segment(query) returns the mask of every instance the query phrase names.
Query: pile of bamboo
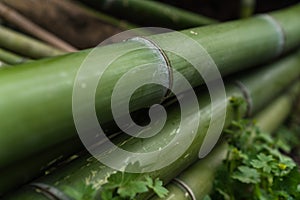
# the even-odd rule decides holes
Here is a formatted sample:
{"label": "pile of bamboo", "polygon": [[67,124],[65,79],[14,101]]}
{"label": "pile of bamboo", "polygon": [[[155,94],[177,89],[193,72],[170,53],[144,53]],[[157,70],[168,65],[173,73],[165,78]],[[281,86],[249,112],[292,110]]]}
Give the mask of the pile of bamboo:
{"label": "pile of bamboo", "polygon": [[[175,71],[183,75],[195,90],[200,110],[193,110],[192,106],[187,120],[192,121],[201,114],[201,120],[193,141],[187,150],[176,159],[173,163],[158,170],[144,173],[154,178],[160,178],[167,186],[169,193],[165,199],[202,199],[210,190],[213,177],[226,152],[226,143],[218,143],[210,155],[199,160],[199,150],[203,144],[209,125],[222,121],[222,116],[211,118],[212,112],[221,112],[221,108],[225,108],[226,116],[223,129],[227,128],[232,121],[245,117],[256,118],[262,129],[271,132],[289,115],[293,102],[300,93],[300,28],[299,24],[300,12],[300,4],[281,10],[244,19],[222,23],[178,9],[173,9],[161,11],[161,4],[154,1],[129,0],[126,5],[121,1],[102,1],[99,5],[104,12],[108,8],[112,14],[121,11],[127,12],[128,20],[132,20],[131,16],[141,15],[147,19],[150,14],[142,11],[145,7],[151,14],[151,18],[165,19],[160,21],[162,26],[169,24],[169,28],[181,29],[180,34],[192,39],[203,48],[209,57],[200,55],[178,38],[178,34],[168,33],[134,38],[114,44],[69,53],[65,51],[75,51],[77,48],[66,49],[51,46],[0,25],[0,60],[3,64],[0,74],[0,160],[0,196],[4,194],[3,199],[21,200],[71,199],[65,192],[67,186],[77,189],[82,181],[89,179],[102,182],[115,170],[102,164],[85,151],[78,136],[73,117],[72,100],[77,73],[87,57],[92,60],[88,66],[92,68],[103,67],[102,59],[129,50],[127,54],[114,60],[103,74],[100,84],[104,86],[97,89],[95,96],[95,110],[101,114],[99,121],[109,130],[112,141],[121,148],[134,152],[150,152],[165,146],[170,140],[170,136],[180,128],[181,113],[173,96],[165,86],[157,85],[146,85],[140,88],[131,99],[130,109],[142,120],[147,120],[141,110],[155,104],[165,105],[168,118],[164,127],[160,133],[148,139],[130,137],[126,134],[116,130],[111,109],[111,99],[115,85],[122,76],[137,66],[154,63],[156,72],[166,71],[165,66],[160,64],[166,61],[168,73],[165,77],[170,89],[184,94],[180,80],[175,77]],[[208,93],[204,88],[205,82],[189,61],[161,47],[166,44],[188,54],[195,64],[200,66],[213,60],[225,82],[226,98],[217,100],[213,108]],[[157,52],[146,45],[150,40],[163,56],[163,60],[158,59]],[[4,1],[3,2],[21,12],[23,7],[18,7],[17,1]],[[139,195],[138,199],[159,199],[150,193]],[[160,159],[176,154],[176,147],[165,152]],[[95,18],[99,17],[99,13],[77,5]],[[93,71],[81,78],[81,82],[88,82],[94,75]],[[118,162],[122,165],[127,158],[118,157]],[[187,184],[188,188],[182,189],[181,183]],[[186,125],[186,132],[193,130]],[[108,22],[116,22],[111,17]],[[56,164],[63,159],[63,164]],[[174,16],[166,14],[174,12]],[[21,189],[15,189],[23,185]]]}

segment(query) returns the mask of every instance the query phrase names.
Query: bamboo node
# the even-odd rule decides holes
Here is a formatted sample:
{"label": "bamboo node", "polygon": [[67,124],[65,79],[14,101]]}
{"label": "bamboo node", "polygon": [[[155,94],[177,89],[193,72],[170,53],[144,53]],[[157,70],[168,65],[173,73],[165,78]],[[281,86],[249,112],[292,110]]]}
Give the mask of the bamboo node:
{"label": "bamboo node", "polygon": [[284,30],[280,23],[272,16],[268,14],[262,14],[264,15],[260,15],[262,19],[264,19],[270,24],[273,26],[278,36],[278,45],[276,55],[277,56],[282,54],[284,50],[286,41],[286,35]]}
{"label": "bamboo node", "polygon": [[140,42],[145,45],[151,49],[157,56],[159,60],[163,63],[164,67],[164,68],[161,69],[160,72],[161,73],[167,74],[168,80],[163,80],[166,84],[164,85],[168,85],[169,88],[165,90],[163,97],[161,101],[162,102],[167,98],[168,98],[171,93],[171,91],[173,84],[173,71],[169,60],[167,56],[164,52],[162,48],[161,48],[153,41],[149,39],[144,37],[139,36],[137,37],[131,38],[128,40]]}
{"label": "bamboo node", "polygon": [[191,200],[197,200],[193,191],[186,183],[178,178],[175,178],[171,181],[173,182],[181,188],[186,191]]}
{"label": "bamboo node", "polygon": [[247,104],[247,110],[245,116],[247,118],[252,116],[253,110],[253,102],[250,91],[249,90],[241,81],[235,81],[235,85],[240,89],[244,97]]}
{"label": "bamboo node", "polygon": [[41,183],[33,183],[29,185],[33,187],[36,189],[42,194],[49,198],[50,199],[54,199],[67,200],[71,200],[67,195],[58,189],[54,187],[47,184]]}

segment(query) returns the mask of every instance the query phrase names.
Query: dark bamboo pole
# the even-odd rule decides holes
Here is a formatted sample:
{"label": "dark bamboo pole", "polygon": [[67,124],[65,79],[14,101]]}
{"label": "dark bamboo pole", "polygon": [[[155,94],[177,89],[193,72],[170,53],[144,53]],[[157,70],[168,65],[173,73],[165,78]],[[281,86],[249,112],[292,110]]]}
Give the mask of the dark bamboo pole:
{"label": "dark bamboo pole", "polygon": [[183,29],[205,25],[216,23],[218,21],[195,13],[189,12],[183,9],[177,8],[176,7],[159,2],[155,1],[147,0],[142,1],[138,0],[116,0],[112,1],[106,0],[97,1],[91,0],[83,0],[83,2],[92,4],[94,7],[99,8],[104,11],[119,17],[124,18],[135,23],[140,24],[147,22],[149,26],[160,26],[178,30]]}

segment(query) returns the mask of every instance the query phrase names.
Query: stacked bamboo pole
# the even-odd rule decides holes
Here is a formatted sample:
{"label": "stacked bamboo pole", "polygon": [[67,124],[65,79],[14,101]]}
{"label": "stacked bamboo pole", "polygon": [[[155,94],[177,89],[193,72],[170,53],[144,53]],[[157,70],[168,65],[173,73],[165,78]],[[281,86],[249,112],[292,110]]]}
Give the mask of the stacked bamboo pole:
{"label": "stacked bamboo pole", "polygon": [[0,60],[4,61],[5,63],[14,65],[19,64],[20,64],[27,61],[28,59],[29,61],[29,59],[24,58],[11,52],[7,51],[3,49],[0,49]]}
{"label": "stacked bamboo pole", "polygon": [[[84,59],[88,56],[91,49],[59,57],[23,64],[20,67],[3,71],[0,75],[0,93],[7,94],[0,99],[0,106],[2,111],[0,115],[1,120],[0,149],[0,168],[4,167],[50,147],[61,142],[77,137],[72,116],[72,93],[75,76]],[[187,30],[180,32],[191,38],[205,49],[216,64],[223,76],[265,62],[293,49],[300,44],[300,29],[297,18],[300,12],[300,5],[266,15],[259,16],[249,19]],[[114,85],[123,74],[137,66],[150,63],[162,63],[152,49],[147,48],[142,40],[130,40],[116,44],[97,48],[93,52],[95,61],[89,64],[98,67],[100,55],[107,57],[123,51],[132,50],[132,52],[114,61],[102,77],[101,83],[106,86],[96,91],[96,109],[101,112],[101,122],[108,122],[113,118],[110,109],[110,99]],[[132,97],[133,106],[132,110],[136,110],[162,101],[166,96],[164,87],[148,85]],[[165,55],[169,62],[171,68],[183,74],[194,88],[203,83],[202,79],[195,75],[197,71],[183,58],[166,51]],[[177,45],[176,33],[167,33],[154,36],[148,38],[159,45],[165,43]],[[200,57],[194,52],[190,52],[190,56],[196,60],[198,65],[207,62],[207,57]],[[191,47],[182,42],[179,47],[188,51]],[[7,113],[18,113],[18,115],[7,116]],[[163,67],[160,71],[170,70]],[[171,83],[172,76],[166,81]],[[87,76],[94,76],[93,72]],[[16,138],[23,138],[17,141]],[[16,147],[11,150],[11,146]]]}
{"label": "stacked bamboo pole", "polygon": [[[299,67],[300,59],[299,52],[271,65],[258,70],[241,78],[238,79],[245,88],[241,89],[235,85],[228,85],[227,89],[228,103],[225,128],[229,125],[232,120],[237,120],[242,116],[248,112],[243,103],[237,107],[236,100],[241,98],[245,102],[252,103],[252,109],[256,111],[260,110],[270,101],[286,88],[299,78],[300,69]],[[52,174],[37,180],[33,183],[33,188],[39,188],[38,192],[52,196],[54,198],[63,199],[65,186],[73,187],[76,191],[84,179],[91,183],[98,183],[115,170],[102,165],[93,157],[87,155],[80,158],[64,168],[59,170]],[[158,177],[167,183],[177,175],[198,159],[198,153],[201,146],[210,121],[211,109],[209,100],[202,94],[199,101],[202,106],[201,112],[203,120],[199,126],[196,136],[193,142],[186,152],[173,163],[159,170],[149,173],[153,178]],[[178,129],[180,121],[180,114],[176,105],[168,107],[168,115],[171,120],[167,122],[165,128],[156,136],[146,140],[142,139],[130,139],[122,134],[113,141],[122,148],[134,152],[141,151],[145,153],[164,147],[172,138],[170,135]],[[19,191],[21,192],[6,199],[45,199],[41,194],[31,189],[25,188],[25,191]],[[175,147],[160,155],[160,159],[164,160],[169,156],[177,152]],[[190,115],[188,120],[194,120],[199,113],[195,111]],[[120,157],[113,157],[122,164],[125,158]],[[139,199],[144,199],[148,198],[152,195],[148,194],[139,197]],[[156,161],[147,160],[149,164]],[[248,90],[248,96],[243,93]],[[223,105],[223,99],[218,102]],[[264,86],[264,91],[262,92],[262,85]],[[258,78],[261,81],[257,83]]]}
{"label": "stacked bamboo pole", "polygon": [[3,26],[0,26],[0,45],[1,47],[17,53],[24,56],[32,58],[39,58],[55,56],[59,55],[64,54],[64,51],[62,51],[50,46],[43,43],[30,37],[26,36],[15,31],[9,29]]}
{"label": "stacked bamboo pole", "polygon": [[[4,70],[0,76],[0,92],[6,94],[0,101],[0,107],[4,109],[0,115],[2,122],[0,126],[0,158],[0,168],[3,173],[3,180],[0,184],[0,193],[22,182],[19,178],[26,173],[25,181],[38,174],[39,168],[48,164],[51,160],[68,155],[77,150],[79,146],[72,118],[72,87],[75,79],[76,73],[86,56],[90,54],[91,50],[84,51],[63,56],[24,64],[20,68]],[[191,38],[207,51],[218,67],[223,76],[270,60],[288,52],[300,45],[300,29],[297,25],[297,16],[299,16],[300,6],[295,6],[288,9],[248,19],[200,28],[194,28],[180,32]],[[147,42],[154,43],[157,49],[169,63],[168,69],[157,69],[170,72],[172,69],[184,74],[193,87],[203,84],[203,80],[196,75],[197,71],[183,58],[163,48],[166,44],[175,44],[174,48],[182,48],[186,51],[191,50],[189,46],[183,42],[176,47],[177,35],[173,33],[168,33],[142,38],[137,38],[113,45],[97,48],[95,56],[103,53],[104,57],[129,49],[133,51],[114,61],[106,73],[101,84],[106,85],[105,89],[100,88],[97,92],[96,108],[103,113],[101,122],[106,123],[113,119],[109,108],[112,88],[117,80],[128,71],[139,65],[146,64],[150,62],[159,64],[162,62],[152,48],[147,48]],[[260,71],[254,77],[259,77],[263,80],[257,84],[251,76],[243,79],[243,85],[249,87],[247,91],[252,98],[251,109],[254,113],[261,109],[268,101],[299,76],[299,53]],[[202,145],[205,129],[200,127],[196,142],[184,156],[173,165],[151,174],[154,177],[160,176],[167,182],[196,159],[196,148]],[[159,86],[146,86],[133,99],[134,104],[133,111],[160,102],[168,96],[166,90]],[[55,180],[60,182],[57,190],[51,191],[56,188],[51,186],[50,192],[40,188],[44,193],[49,193],[53,196],[58,195],[54,191],[61,191],[63,184],[68,185],[68,181],[60,180],[60,177],[65,176],[64,172],[58,172],[59,177],[40,179],[47,185],[53,185]],[[25,55],[33,58],[57,55],[63,53],[48,47],[43,51],[35,50],[35,54],[27,51]],[[91,169],[84,160],[80,159],[79,163],[87,167],[83,175],[76,174],[71,176],[72,181],[78,184],[78,176],[85,176],[100,165],[93,160]],[[134,150],[140,149],[140,145],[132,145],[140,141],[126,140],[125,136],[119,136],[116,141],[121,141],[125,147]],[[204,57],[199,57],[196,52],[191,51],[190,56],[196,60],[199,65],[208,61]],[[227,123],[232,119],[236,118],[234,106],[229,105]],[[229,95],[243,97],[244,92],[230,87]],[[170,74],[167,79],[173,88],[180,84]],[[169,110],[174,120],[178,120],[176,109],[172,105]],[[40,194],[34,194],[29,191],[28,196],[21,196],[25,199]],[[11,44],[9,40],[3,43],[5,48],[9,49]],[[174,131],[176,126],[170,126],[164,135],[170,131]],[[267,92],[260,85],[265,83],[269,91]],[[91,64],[97,66],[100,60],[96,60]],[[14,171],[19,171],[13,177],[9,174]],[[7,113],[20,113],[17,115],[7,116]],[[204,113],[208,113],[209,106],[204,109]],[[245,110],[241,109],[239,114],[245,114]],[[75,145],[75,149],[64,144]],[[258,31],[250,35],[246,34],[252,31]],[[15,166],[22,161],[23,166]],[[287,76],[282,78],[278,75],[283,74]],[[12,150],[7,151],[11,146],[15,146]],[[33,161],[27,159],[33,155]],[[57,151],[49,152],[54,147]],[[148,149],[155,148],[149,144]],[[19,123],[19,128],[13,125]],[[165,139],[163,135],[158,140]],[[104,175],[102,171],[98,178]],[[7,30],[3,29],[3,36]],[[118,71],[113,68],[118,66]],[[209,123],[208,118],[204,123]],[[270,77],[275,78],[271,82]],[[174,80],[174,86],[170,83]],[[77,167],[76,163],[71,165]],[[22,101],[22,105],[17,103]]]}

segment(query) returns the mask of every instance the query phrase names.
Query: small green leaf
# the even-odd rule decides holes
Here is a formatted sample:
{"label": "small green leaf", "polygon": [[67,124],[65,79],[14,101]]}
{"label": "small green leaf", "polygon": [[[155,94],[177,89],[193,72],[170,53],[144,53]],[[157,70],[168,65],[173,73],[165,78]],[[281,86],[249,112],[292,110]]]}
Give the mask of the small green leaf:
{"label": "small green leaf", "polygon": [[257,169],[262,169],[264,172],[269,173],[270,173],[272,169],[270,163],[272,161],[274,161],[274,159],[272,155],[268,155],[268,156],[263,153],[261,153],[256,157],[259,159],[253,159],[250,163],[252,166],[253,167]]}
{"label": "small green leaf", "polygon": [[146,176],[145,178],[147,186],[152,189],[153,187],[153,180],[150,176]]}
{"label": "small green leaf", "polygon": [[101,199],[104,200],[111,200],[113,197],[113,190],[103,190],[101,193]]}
{"label": "small green leaf", "polygon": [[221,194],[224,199],[225,200],[231,200],[230,195],[228,194],[224,191],[219,188],[217,188],[217,191]]}
{"label": "small green leaf", "polygon": [[161,198],[165,197],[168,193],[168,190],[163,186],[163,182],[157,178],[158,179],[155,179],[153,188],[152,188],[155,193]]}
{"label": "small green leaf", "polygon": [[141,181],[132,181],[125,184],[123,185],[118,188],[117,192],[120,196],[121,197],[125,198],[127,197],[131,199],[133,199],[137,194],[147,192],[148,190],[148,189],[145,182]]}
{"label": "small green leaf", "polygon": [[121,183],[122,185],[123,179],[123,173],[121,172],[116,172],[118,173],[111,174],[108,179],[108,181],[104,186],[108,188],[113,188],[118,187]]}
{"label": "small green leaf", "polygon": [[240,182],[247,183],[253,183],[255,184],[260,182],[260,176],[256,169],[250,168],[246,166],[242,166],[238,167],[238,169],[239,171],[234,173],[232,176],[233,179],[236,179],[240,181]]}

